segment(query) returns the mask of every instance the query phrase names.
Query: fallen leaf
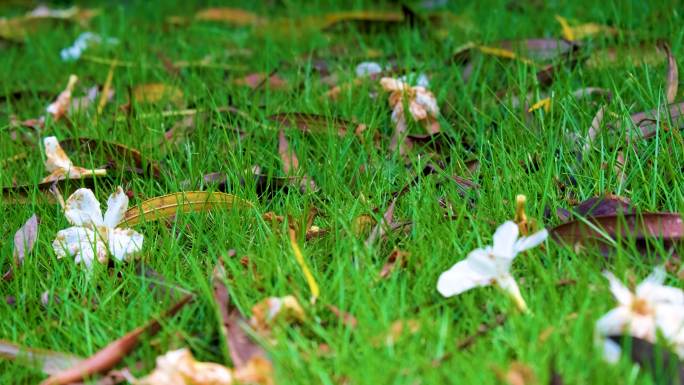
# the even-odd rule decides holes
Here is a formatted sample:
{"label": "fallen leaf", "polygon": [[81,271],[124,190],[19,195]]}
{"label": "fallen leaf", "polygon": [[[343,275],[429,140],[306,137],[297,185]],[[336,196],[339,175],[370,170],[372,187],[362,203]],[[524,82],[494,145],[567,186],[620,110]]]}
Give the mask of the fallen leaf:
{"label": "fallen leaf", "polygon": [[38,217],[34,213],[14,235],[14,253],[15,263],[18,265],[22,265],[26,255],[31,252],[37,239],[38,231]]}
{"label": "fallen leaf", "polygon": [[678,85],[678,68],[677,63],[668,44],[664,43],[662,46],[667,56],[668,61],[668,65],[666,81],[666,97],[669,104],[674,103],[677,95]]}
{"label": "fallen leaf", "polygon": [[215,267],[212,275],[213,293],[214,300],[220,314],[221,326],[221,332],[228,349],[234,367],[239,370],[246,367],[255,360],[262,360],[262,363],[270,367],[270,364],[266,358],[266,354],[260,346],[253,342],[243,329],[246,325],[246,321],[235,307],[231,305],[229,292],[226,284],[225,269],[220,261]]}
{"label": "fallen leaf", "polygon": [[627,198],[610,194],[598,197],[592,197],[580,203],[573,208],[573,212],[563,209],[558,209],[556,213],[560,220],[566,221],[572,218],[575,213],[580,216],[603,216],[608,215],[631,214],[635,213],[634,207],[632,206],[631,201]]}
{"label": "fallen leaf", "polygon": [[569,41],[581,40],[585,38],[601,34],[604,35],[618,35],[619,30],[613,27],[603,25],[595,23],[583,23],[572,27],[565,18],[558,15],[554,16],[561,26],[563,38]]}
{"label": "fallen leaf", "polygon": [[242,199],[230,194],[215,192],[192,191],[190,192],[184,192],[174,193],[150,199],[143,202],[137,207],[133,207],[126,211],[123,221],[128,226],[132,226],[144,221],[149,222],[172,217],[176,215],[180,212],[184,213],[206,211],[223,208],[225,209],[236,208],[249,208],[253,207],[251,202]]}
{"label": "fallen leaf", "polygon": [[299,162],[296,156],[293,151],[290,151],[289,143],[285,135],[283,130],[280,129],[278,139],[278,152],[282,162],[283,166],[283,170],[285,174],[289,174],[299,169]]}
{"label": "fallen leaf", "polygon": [[85,359],[70,354],[42,349],[37,349],[18,345],[8,341],[0,340],[0,358],[14,360],[21,363],[25,363],[31,366],[39,367],[42,372],[49,375],[53,375],[61,372],[82,362]]}
{"label": "fallen leaf", "polygon": [[269,297],[259,302],[252,307],[252,316],[250,319],[250,324],[256,331],[265,336],[269,335],[274,324],[278,322],[294,323],[299,322],[303,322],[306,318],[304,311],[296,298],[291,295],[281,297]]}
{"label": "fallen leaf", "polygon": [[179,88],[161,83],[149,83],[141,85],[135,87],[132,92],[132,97],[135,102],[140,103],[154,104],[165,101],[169,101],[176,105],[181,105],[184,103],[183,98],[184,97],[183,93]]}
{"label": "fallen leaf", "polygon": [[628,350],[632,361],[639,364],[642,368],[646,369],[653,378],[655,383],[660,384],[676,385],[684,383],[684,367],[676,354],[665,347],[660,345],[655,345],[648,341],[639,338],[628,336],[610,336],[609,338],[624,347],[623,352]]}
{"label": "fallen leaf", "polygon": [[398,249],[394,249],[387,258],[387,262],[383,266],[379,274],[379,279],[385,279],[394,271],[397,266],[404,266],[408,257],[410,256],[410,253]]}
{"label": "fallen leaf", "polygon": [[288,88],[288,84],[286,80],[283,79],[276,74],[271,75],[263,73],[253,73],[241,78],[234,81],[235,84],[248,87],[252,89],[256,89],[263,86],[270,89],[275,90],[283,90]]}
{"label": "fallen leaf", "polygon": [[297,128],[304,132],[311,133],[329,133],[330,128],[334,128],[340,136],[344,135],[357,125],[349,121],[340,118],[308,113],[288,112],[290,113],[280,113],[269,116],[268,119],[286,127]]}
{"label": "fallen leaf", "polygon": [[319,29],[328,29],[339,23],[346,22],[379,23],[399,23],[404,21],[404,16],[403,12],[385,11],[345,11],[325,14],[322,18],[316,18],[317,23],[315,23]]}
{"label": "fallen leaf", "polygon": [[633,66],[637,67],[646,64],[650,66],[656,66],[664,62],[665,56],[661,49],[654,45],[648,44],[633,46],[624,46],[603,48],[593,51],[585,62],[586,68],[593,69],[609,69],[617,67]]}
{"label": "fallen leaf", "polygon": [[511,363],[511,364],[507,372],[498,376],[507,382],[510,385],[532,385],[537,383],[536,375],[535,375],[533,370],[527,365],[518,361]]}
{"label": "fallen leaf", "polygon": [[260,20],[259,16],[254,13],[242,9],[223,7],[217,7],[213,8],[207,8],[199,11],[194,15],[195,20],[202,21],[222,22],[224,23],[241,26],[250,25],[258,23]]}
{"label": "fallen leaf", "polygon": [[[105,372],[116,365],[129,353],[136,347],[142,335],[146,334],[151,336],[157,333],[161,327],[161,325],[158,319],[153,319],[143,326],[137,328],[111,343],[88,358],[63,371],[54,374],[42,382],[41,385],[64,385],[79,381],[94,374]],[[193,295],[187,295],[163,314],[160,318],[171,318],[189,302],[193,299]]]}
{"label": "fallen leaf", "polygon": [[[637,113],[631,115],[631,121],[641,132],[641,138],[646,139],[655,135],[659,125],[662,129],[670,124],[662,121],[661,119],[666,119],[669,117],[673,125],[679,127],[684,126],[684,102],[674,104],[670,104],[667,109],[657,108],[650,110]],[[617,127],[621,127],[619,123]]]}
{"label": "fallen leaf", "polygon": [[607,106],[603,104],[597,111],[588,130],[587,135],[583,149],[585,153],[590,150],[593,142],[600,131],[605,113]]}
{"label": "fallen leaf", "polygon": [[38,31],[44,27],[49,27],[51,22],[58,21],[75,22],[85,26],[93,17],[99,15],[100,11],[95,9],[82,9],[76,6],[65,9],[51,9],[46,6],[39,6],[27,14],[9,19],[5,18],[0,18],[0,39],[18,42],[22,42],[25,37]]}
{"label": "fallen leaf", "polygon": [[610,243],[617,238],[626,238],[641,241],[648,239],[662,239],[666,241],[680,241],[684,236],[684,226],[681,216],[676,213],[642,213],[636,214],[593,216],[568,222],[560,225],[551,230],[552,238],[560,242],[572,245],[595,242]]}
{"label": "fallen leaf", "polygon": [[557,58],[561,56],[569,53],[577,47],[576,44],[561,39],[547,38],[538,38],[534,39],[514,40],[505,40],[493,43],[492,46],[502,49],[506,51],[514,52],[515,54],[511,56],[510,52],[505,52],[502,57],[515,59],[517,55],[536,61],[546,61]]}

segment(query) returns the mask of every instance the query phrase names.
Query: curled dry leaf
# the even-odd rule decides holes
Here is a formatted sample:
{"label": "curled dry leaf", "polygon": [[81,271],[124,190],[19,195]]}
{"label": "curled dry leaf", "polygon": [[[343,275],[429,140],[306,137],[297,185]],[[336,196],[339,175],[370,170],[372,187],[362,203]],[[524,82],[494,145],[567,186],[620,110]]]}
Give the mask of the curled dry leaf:
{"label": "curled dry leaf", "polygon": [[263,300],[256,304],[252,308],[252,316],[250,319],[250,325],[258,332],[263,335],[269,335],[272,327],[275,323],[280,322],[292,323],[305,321],[306,317],[303,309],[297,299],[291,295],[281,297],[270,297]]}
{"label": "curled dry leaf", "polygon": [[129,226],[132,226],[144,221],[149,222],[169,218],[174,216],[181,212],[185,213],[207,211],[217,209],[232,209],[230,208],[243,209],[253,207],[252,203],[230,194],[214,192],[193,191],[195,192],[182,192],[170,194],[150,199],[143,202],[138,207],[134,207],[127,210],[125,214],[122,222]]}
{"label": "curled dry leaf", "polygon": [[[41,383],[41,385],[64,385],[79,381],[95,374],[104,372],[112,368],[116,365],[129,353],[134,349],[143,335],[154,335],[160,330],[161,325],[158,319],[153,319],[143,326],[137,328],[111,343],[88,358],[65,370],[55,373]],[[193,299],[193,295],[187,295],[163,314],[162,318],[169,318],[173,316],[189,302]]]}
{"label": "curled dry leaf", "polygon": [[678,87],[678,69],[676,60],[673,55],[670,47],[666,42],[662,45],[665,52],[668,60],[668,64],[666,82],[666,96],[668,103],[673,103],[676,99]]}
{"label": "curled dry leaf", "polygon": [[[666,129],[670,124],[662,121],[667,119],[669,117],[673,126],[678,127],[684,127],[684,102],[667,105],[667,109],[657,108],[650,110],[637,113],[631,115],[631,122],[638,128],[641,133],[641,138],[647,139],[655,135],[659,126],[662,129]],[[627,140],[631,140],[629,136]]]}
{"label": "curled dry leaf", "polygon": [[75,356],[70,354],[42,349],[37,349],[18,345],[8,341],[0,340],[0,359],[5,359],[14,360],[21,363],[25,363],[31,366],[38,366],[42,372],[46,374],[51,375],[61,372],[82,362],[83,358]]}
{"label": "curled dry leaf", "polygon": [[387,258],[387,262],[383,266],[379,274],[379,279],[384,279],[388,278],[393,271],[399,266],[400,268],[406,264],[407,258],[411,255],[408,252],[396,249],[394,249]]}
{"label": "curled dry leaf", "polygon": [[56,121],[60,120],[69,110],[71,103],[73,90],[78,80],[77,76],[72,74],[69,78],[68,83],[65,89],[58,95],[57,99],[46,108],[46,111],[50,114],[52,118]]}
{"label": "curled dry leaf", "polygon": [[176,105],[182,105],[184,96],[182,91],[176,87],[161,83],[149,83],[147,84],[139,85],[134,88],[132,92],[132,97],[135,102],[140,103],[146,103],[153,104],[165,101],[169,101]]}
{"label": "curled dry leaf", "polygon": [[643,241],[647,239],[662,239],[667,242],[680,241],[684,236],[684,224],[681,217],[678,213],[642,213],[635,214],[595,216],[576,220],[562,224],[551,230],[551,235],[555,240],[572,245],[578,245],[596,243],[612,243],[616,238],[631,239],[638,241]]}

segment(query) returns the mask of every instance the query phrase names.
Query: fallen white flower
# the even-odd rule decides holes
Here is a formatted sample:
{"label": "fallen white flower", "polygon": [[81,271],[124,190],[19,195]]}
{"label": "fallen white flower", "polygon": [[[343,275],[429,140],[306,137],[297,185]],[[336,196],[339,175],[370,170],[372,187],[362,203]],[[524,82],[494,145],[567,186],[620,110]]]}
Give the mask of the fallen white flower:
{"label": "fallen white flower", "polygon": [[439,113],[439,108],[435,96],[423,86],[411,86],[401,79],[397,79],[385,77],[380,80],[383,89],[390,92],[389,100],[389,104],[392,109],[392,121],[396,124],[396,133],[404,133],[407,129],[404,107],[404,99],[406,99],[411,117],[416,121],[423,123],[428,133],[433,134],[440,131],[440,126],[437,120]]}
{"label": "fallen white flower", "polygon": [[60,145],[56,137],[52,136],[43,139],[46,157],[45,166],[50,175],[44,178],[40,183],[51,182],[64,179],[77,179],[85,176],[96,175],[106,175],[106,170],[102,169],[96,169],[92,170],[76,166],[75,167]]}
{"label": "fallen white flower", "polygon": [[103,218],[99,203],[90,189],[82,188],[73,193],[66,201],[65,214],[68,221],[74,226],[58,232],[53,244],[53,248],[58,257],[74,256],[76,264],[83,262],[89,269],[95,259],[104,264],[107,260],[108,251],[116,260],[123,261],[131,254],[141,251],[144,239],[142,235],[131,229],[117,228],[123,218],[128,206],[128,198],[121,187],[117,187],[116,191],[110,196],[107,202],[107,210]]}
{"label": "fallen white flower", "polygon": [[525,311],[527,307],[516,282],[510,272],[511,265],[518,253],[532,248],[543,242],[548,237],[548,232],[544,229],[535,233],[528,237],[518,238],[519,232],[518,225],[511,221],[507,221],[498,227],[493,237],[493,245],[471,251],[465,259],[457,263],[440,275],[437,284],[437,289],[439,293],[446,297],[457,295],[476,287],[488,286],[494,284],[506,291],[521,310]]}
{"label": "fallen white flower", "polygon": [[62,117],[68,112],[71,102],[73,90],[78,80],[77,76],[72,74],[69,78],[68,83],[65,89],[58,95],[57,99],[46,108],[46,110],[52,117],[56,121]]}
{"label": "fallen white flower", "polygon": [[113,45],[118,44],[118,39],[112,38],[104,39],[98,35],[91,32],[84,32],[77,37],[72,46],[64,48],[60,52],[60,56],[63,61],[74,61],[78,60],[86,49],[92,45],[101,44]]}
{"label": "fallen white flower", "polygon": [[608,362],[615,362],[619,359],[620,353],[619,345],[606,337],[626,335],[646,340],[652,343],[657,343],[658,329],[667,341],[676,345],[678,354],[684,357],[684,345],[677,342],[683,339],[684,327],[684,291],[678,288],[663,285],[666,275],[664,267],[656,267],[651,275],[639,284],[633,293],[626,287],[610,272],[603,273],[610,283],[610,289],[619,305],[610,311],[598,320],[596,324],[596,332],[603,339],[604,349],[604,356]]}

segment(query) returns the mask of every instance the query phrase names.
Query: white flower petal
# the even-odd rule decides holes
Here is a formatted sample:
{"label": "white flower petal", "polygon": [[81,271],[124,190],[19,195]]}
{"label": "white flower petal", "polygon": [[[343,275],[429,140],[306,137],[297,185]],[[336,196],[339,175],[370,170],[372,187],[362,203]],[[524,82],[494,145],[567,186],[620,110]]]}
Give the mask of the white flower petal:
{"label": "white flower petal", "polygon": [[634,337],[640,338],[648,341],[654,343],[656,342],[656,321],[654,316],[632,315],[628,330],[630,335]]}
{"label": "white flower petal", "polygon": [[667,303],[684,305],[684,291],[678,288],[663,285],[666,276],[666,272],[662,266],[657,266],[654,270],[652,274],[650,275],[636,287],[636,296],[644,299],[652,303]]}
{"label": "white flower petal", "polygon": [[612,293],[616,299],[619,303],[625,306],[631,306],[634,296],[632,292],[626,287],[610,272],[604,272],[603,274],[608,280],[610,284],[610,289]]}
{"label": "white flower petal", "polygon": [[90,189],[84,188],[80,188],[69,197],[66,202],[65,215],[68,221],[72,224],[77,226],[94,227],[103,226],[104,224],[99,203]]}
{"label": "white flower petal", "polygon": [[631,313],[627,307],[619,306],[619,307],[612,309],[597,321],[595,328],[598,333],[603,336],[620,335],[624,332],[625,328],[630,324],[632,318]]}
{"label": "white flower petal", "polygon": [[510,295],[520,310],[524,311],[528,308],[521,294],[518,286],[516,281],[510,274],[506,273],[496,278],[496,284]]}
{"label": "white flower petal", "polygon": [[680,335],[684,337],[684,306],[677,304],[661,304],[655,307],[655,321],[658,328],[669,341],[676,343],[675,339]]}
{"label": "white flower petal", "polygon": [[128,197],[120,186],[118,186],[115,192],[108,197],[107,205],[107,209],[104,216],[104,225],[111,228],[116,228],[123,218],[128,206],[129,201]]}
{"label": "white flower petal", "polygon": [[523,237],[517,240],[514,247],[515,253],[518,253],[535,247],[542,243],[546,240],[548,236],[548,231],[545,229],[543,229],[527,237]]}
{"label": "white flower petal", "polygon": [[507,258],[514,258],[516,253],[514,247],[519,232],[517,224],[511,221],[507,221],[498,227],[493,237],[493,254],[498,257]]}
{"label": "white flower petal", "polygon": [[74,166],[71,161],[61,147],[56,137],[54,136],[43,138],[46,158],[45,166],[48,172],[52,172],[56,170],[63,170],[67,171]]}
{"label": "white flower petal", "polygon": [[603,357],[605,361],[612,364],[616,364],[619,360],[621,356],[621,346],[613,340],[606,338],[603,342]]}
{"label": "white flower petal", "polygon": [[448,270],[442,273],[439,278],[437,284],[437,289],[444,297],[448,297],[460,294],[475,287],[489,285],[492,281],[494,269],[491,268],[492,274],[487,274],[482,265],[472,265],[471,255],[476,252],[483,252],[479,249],[470,253],[467,259],[459,262],[454,265]]}
{"label": "white flower petal", "polygon": [[373,75],[382,72],[382,68],[379,63],[373,62],[362,62],[357,65],[355,70],[357,78],[358,77]]}
{"label": "white flower petal", "polygon": [[62,258],[66,256],[75,256],[75,264],[84,263],[89,269],[92,265],[94,258],[101,262],[106,262],[107,250],[105,245],[95,232],[87,228],[75,226],[59,231],[52,245],[55,252],[58,258]]}
{"label": "white flower petal", "polygon": [[110,229],[108,233],[108,242],[109,250],[114,257],[115,258],[120,261],[126,260],[128,255],[138,252],[142,249],[143,241],[144,239],[142,235],[131,229]]}

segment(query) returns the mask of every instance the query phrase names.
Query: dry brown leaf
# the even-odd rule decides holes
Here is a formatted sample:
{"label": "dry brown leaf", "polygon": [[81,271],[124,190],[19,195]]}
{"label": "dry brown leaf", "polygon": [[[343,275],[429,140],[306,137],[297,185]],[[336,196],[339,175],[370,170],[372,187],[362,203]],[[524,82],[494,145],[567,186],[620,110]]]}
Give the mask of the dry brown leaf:
{"label": "dry brown leaf", "polygon": [[261,21],[260,17],[254,13],[242,9],[223,7],[217,7],[213,8],[207,8],[199,11],[194,15],[195,20],[204,21],[221,22],[240,26],[256,24]]}
{"label": "dry brown leaf", "polygon": [[0,359],[5,359],[14,360],[20,362],[25,362],[32,366],[38,366],[45,374],[52,375],[61,372],[82,362],[83,358],[75,356],[70,354],[42,349],[38,349],[21,346],[5,340],[0,340]]}
{"label": "dry brown leaf", "polygon": [[299,169],[299,161],[294,152],[290,150],[289,142],[285,136],[284,131],[280,129],[278,139],[278,152],[283,164],[283,170],[285,174],[289,174],[295,172]]}
{"label": "dry brown leaf", "polygon": [[379,279],[385,279],[398,267],[405,266],[407,258],[411,255],[408,252],[396,249],[394,249],[387,258],[387,262],[383,266],[379,274]]}
{"label": "dry brown leaf", "polygon": [[282,297],[270,297],[263,300],[256,304],[252,308],[252,316],[250,319],[250,325],[258,332],[263,335],[268,336],[274,324],[280,322],[292,323],[305,321],[306,317],[303,309],[298,301],[294,296],[289,295]]}
{"label": "dry brown leaf", "polygon": [[248,87],[252,89],[256,89],[260,87],[264,87],[269,88],[273,90],[283,90],[288,88],[288,82],[275,74],[268,76],[268,74],[262,73],[253,73],[234,81],[235,84]]}
{"label": "dry brown leaf", "polygon": [[132,92],[133,100],[138,103],[146,103],[153,104],[165,101],[169,101],[176,105],[181,105],[184,103],[183,98],[184,96],[183,91],[176,87],[161,83],[149,83],[147,84],[139,85],[134,88]]}
{"label": "dry brown leaf", "polygon": [[253,207],[252,203],[230,194],[218,192],[195,191],[193,192],[182,192],[170,194],[150,199],[143,202],[137,207],[133,207],[126,211],[123,221],[127,226],[132,226],[144,221],[148,222],[173,217],[179,212],[187,213],[212,210],[216,208],[224,208],[229,209],[234,207],[243,209]]}
{"label": "dry brown leaf", "polygon": [[[117,364],[129,353],[135,348],[139,341],[141,336],[145,334],[152,335],[159,331],[161,325],[158,319],[153,319],[144,326],[137,328],[111,343],[88,358],[65,370],[57,373],[42,382],[41,385],[64,385],[79,381],[94,374],[105,372],[113,367]],[[176,314],[180,309],[193,299],[193,295],[187,295],[167,311],[161,318],[169,318]]]}
{"label": "dry brown leaf", "polygon": [[43,5],[36,8],[27,14],[9,19],[5,18],[0,18],[0,39],[21,42],[26,36],[36,32],[43,27],[48,27],[52,21],[64,21],[75,22],[85,26],[94,17],[99,15],[100,11],[96,9],[82,9],[76,6],[65,9],[51,9]]}
{"label": "dry brown leaf", "polygon": [[668,44],[662,44],[667,56],[668,62],[666,89],[666,97],[669,104],[674,103],[677,95],[678,85],[678,68],[677,63]]}
{"label": "dry brown leaf", "polygon": [[535,374],[533,370],[528,366],[520,362],[513,362],[510,366],[508,370],[505,374],[499,373],[499,376],[504,380],[510,385],[530,385],[537,384],[537,379]]}
{"label": "dry brown leaf", "polygon": [[77,76],[72,74],[69,78],[68,83],[65,89],[60,93],[55,101],[48,106],[46,110],[52,117],[56,121],[60,120],[69,110],[71,103],[72,95],[74,87],[78,80]]}

